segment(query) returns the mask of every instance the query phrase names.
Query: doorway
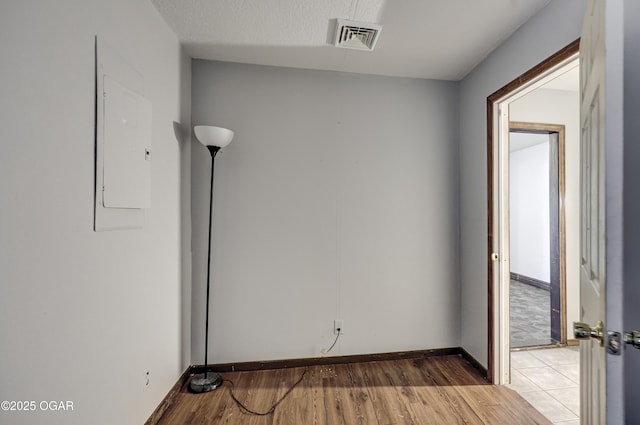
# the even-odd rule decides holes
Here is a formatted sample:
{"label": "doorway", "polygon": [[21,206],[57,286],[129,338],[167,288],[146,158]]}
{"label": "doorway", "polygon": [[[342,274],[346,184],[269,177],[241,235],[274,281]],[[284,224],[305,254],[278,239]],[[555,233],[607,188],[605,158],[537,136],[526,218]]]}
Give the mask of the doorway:
{"label": "doorway", "polygon": [[[577,420],[579,416],[579,357],[576,348],[565,348],[566,343],[575,342],[567,338],[567,322],[579,320],[579,199],[580,129],[578,67],[578,41],[569,46],[488,98],[489,160],[489,244],[491,260],[489,270],[490,321],[489,378],[496,384],[509,384],[542,413],[552,420]],[[547,303],[538,323],[529,310],[521,311],[522,306],[511,306],[512,288],[523,283]],[[570,74],[576,88],[569,94],[561,84]],[[530,294],[524,296],[525,308],[532,307],[534,297]],[[510,187],[520,180],[528,181],[529,187]],[[532,244],[535,248],[523,259],[523,252]],[[535,140],[517,142],[517,138],[531,138]],[[520,313],[521,322],[517,323],[518,317],[512,313]],[[572,117],[562,114],[570,109]],[[525,143],[524,147],[517,148],[518,143]],[[516,223],[524,217],[526,223]],[[538,175],[532,175],[537,167]],[[522,337],[516,342],[514,336]]]}
{"label": "doorway", "polygon": [[[488,156],[488,194],[489,201],[488,210],[489,216],[488,227],[489,269],[488,284],[490,304],[489,309],[489,336],[488,377],[494,384],[508,384],[511,380],[511,355],[509,307],[511,272],[509,205],[509,142],[511,121],[564,124],[556,119],[522,116],[522,108],[516,107],[519,103],[523,103],[525,98],[532,98],[529,109],[538,113],[557,107],[552,103],[536,103],[537,96],[528,96],[544,86],[552,82],[578,66],[579,39],[493,94],[487,98]],[[560,316],[560,338],[552,338],[562,343],[566,341],[566,321],[579,315],[579,302],[570,302],[571,308],[566,320],[562,320],[562,301],[560,296],[560,303],[556,317]],[[567,271],[567,283],[572,287],[578,284],[579,266],[572,265]],[[579,224],[572,222],[569,227],[573,233],[569,240],[574,251],[579,244]],[[573,199],[571,203],[558,200],[558,208],[563,209],[571,206],[576,217],[580,204]],[[579,166],[579,141],[576,150],[569,152]],[[579,127],[579,103],[571,109],[575,112],[577,124]],[[579,137],[579,131],[572,131],[569,137]],[[579,181],[579,175],[574,168],[570,174],[577,174]],[[559,129],[547,133],[559,133]],[[579,186],[576,194],[579,200]],[[558,253],[563,248],[558,245]],[[562,224],[559,218],[558,227]],[[566,258],[574,258],[571,254]]]}
{"label": "doorway", "polygon": [[518,122],[511,122],[509,133],[509,199],[510,281],[509,285],[510,343],[511,350],[566,343],[566,313],[565,254],[566,223],[564,207],[565,199],[565,125]]}

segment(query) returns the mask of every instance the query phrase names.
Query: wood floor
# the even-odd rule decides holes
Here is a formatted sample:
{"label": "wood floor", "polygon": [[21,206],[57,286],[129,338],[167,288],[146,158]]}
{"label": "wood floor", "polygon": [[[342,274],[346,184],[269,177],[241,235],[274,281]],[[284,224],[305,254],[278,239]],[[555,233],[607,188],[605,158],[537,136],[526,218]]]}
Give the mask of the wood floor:
{"label": "wood floor", "polygon": [[[231,385],[227,383],[221,388],[207,394],[190,394],[185,384],[157,425],[236,425],[348,425],[369,424],[373,425],[436,424],[551,424],[515,392],[505,387],[488,385],[476,370],[464,359],[457,355],[411,360],[399,360],[309,367],[303,380],[276,409],[274,413],[267,416],[255,416],[242,412],[230,396]],[[225,373],[224,378],[234,381],[236,397],[254,411],[266,411],[298,380],[305,368]]]}

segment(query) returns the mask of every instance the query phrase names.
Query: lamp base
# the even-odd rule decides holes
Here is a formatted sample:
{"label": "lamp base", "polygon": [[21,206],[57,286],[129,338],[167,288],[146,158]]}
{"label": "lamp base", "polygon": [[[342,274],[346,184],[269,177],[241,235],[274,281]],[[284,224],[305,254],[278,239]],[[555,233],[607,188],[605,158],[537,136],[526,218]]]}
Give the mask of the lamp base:
{"label": "lamp base", "polygon": [[192,392],[196,393],[200,393],[209,392],[214,390],[221,386],[223,382],[221,375],[215,372],[207,372],[206,374],[204,373],[195,375],[190,382],[189,387]]}

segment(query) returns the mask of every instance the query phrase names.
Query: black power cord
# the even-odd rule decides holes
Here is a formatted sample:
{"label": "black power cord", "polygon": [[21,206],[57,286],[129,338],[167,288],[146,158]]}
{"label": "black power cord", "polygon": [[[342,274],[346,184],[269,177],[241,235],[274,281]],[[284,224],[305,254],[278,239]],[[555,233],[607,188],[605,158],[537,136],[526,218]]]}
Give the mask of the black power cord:
{"label": "black power cord", "polygon": [[275,412],[276,407],[283,401],[298,384],[302,381],[308,370],[307,366],[300,377],[285,393],[271,408],[264,412],[257,412],[249,408],[240,401],[238,399],[234,394],[235,386],[234,382],[225,378],[223,382],[229,382],[232,387],[230,393],[232,398],[241,409],[250,414],[260,416],[266,416]]}
{"label": "black power cord", "polygon": [[[229,382],[231,385],[230,393],[232,398],[241,409],[247,413],[258,416],[266,416],[274,413],[277,406],[284,401],[284,400],[291,392],[296,386],[300,384],[308,371],[308,367],[305,368],[299,379],[289,388],[281,398],[274,403],[271,408],[264,412],[257,412],[249,408],[238,399],[235,395],[235,386],[234,382],[228,379],[223,379],[223,382]],[[341,329],[337,328],[337,334],[335,339],[333,343],[330,347],[324,354],[326,354],[332,350],[336,344],[339,338]]]}
{"label": "black power cord", "polygon": [[324,354],[326,354],[330,352],[336,344],[340,336],[341,332],[341,328],[336,328],[336,337],[333,343],[330,347]]}

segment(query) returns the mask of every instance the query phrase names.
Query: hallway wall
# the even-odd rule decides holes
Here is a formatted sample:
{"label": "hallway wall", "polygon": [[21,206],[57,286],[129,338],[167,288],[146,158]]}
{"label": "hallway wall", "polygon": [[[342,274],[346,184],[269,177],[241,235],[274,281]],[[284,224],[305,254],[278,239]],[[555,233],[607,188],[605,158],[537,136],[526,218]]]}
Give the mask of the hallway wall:
{"label": "hallway wall", "polygon": [[514,138],[530,136],[548,141],[516,151],[510,151],[509,199],[510,236],[510,272],[536,279],[543,282],[550,283],[550,252],[549,179],[549,136],[517,133],[511,133],[510,140],[513,146]]}

